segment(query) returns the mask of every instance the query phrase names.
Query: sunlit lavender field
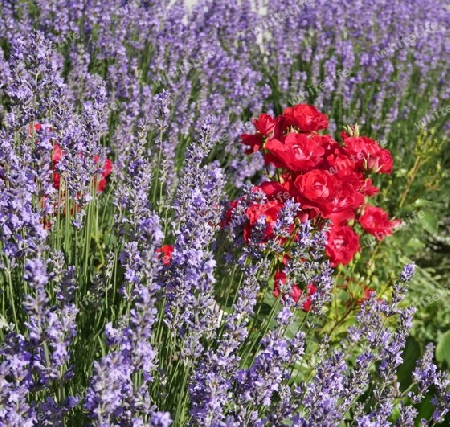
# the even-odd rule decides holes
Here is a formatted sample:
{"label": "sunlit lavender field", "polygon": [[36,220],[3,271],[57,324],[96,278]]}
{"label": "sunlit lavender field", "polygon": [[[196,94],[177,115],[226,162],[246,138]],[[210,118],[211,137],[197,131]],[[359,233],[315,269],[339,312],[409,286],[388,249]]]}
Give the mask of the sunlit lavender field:
{"label": "sunlit lavender field", "polygon": [[450,426],[450,283],[449,279],[450,103],[450,13],[447,1],[379,0],[368,2],[353,0],[198,0],[194,1],[118,0],[0,0],[0,426],[58,426],[256,426]]}

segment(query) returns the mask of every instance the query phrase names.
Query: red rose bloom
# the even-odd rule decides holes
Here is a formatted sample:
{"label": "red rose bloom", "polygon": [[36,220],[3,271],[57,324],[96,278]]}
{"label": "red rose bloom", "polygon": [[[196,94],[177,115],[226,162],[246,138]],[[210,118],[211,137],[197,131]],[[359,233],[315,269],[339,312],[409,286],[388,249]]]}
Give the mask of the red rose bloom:
{"label": "red rose bloom", "polygon": [[343,141],[347,140],[346,139],[350,137],[350,135],[345,131],[341,131],[340,134],[341,136]]}
{"label": "red rose bloom", "polygon": [[[281,293],[279,288],[286,283],[286,274],[281,271],[277,271],[274,276],[274,287],[273,294],[275,298],[279,297]],[[312,304],[311,296],[314,295],[317,289],[314,285],[310,284],[306,285],[307,296],[306,300],[302,304],[302,308],[305,312],[309,312],[311,310]],[[301,297],[303,292],[296,284],[294,284],[290,293],[289,294],[293,299],[296,304]]]}
{"label": "red rose bloom", "polygon": [[52,159],[54,163],[55,164],[61,161],[63,154],[62,150],[58,143],[55,142],[53,148]]}
{"label": "red rose bloom", "polygon": [[273,163],[275,167],[282,168],[286,168],[296,173],[303,173],[309,171],[318,165],[322,161],[325,150],[314,140],[303,134],[292,132],[285,137],[281,137],[280,140],[276,139],[271,139],[266,142],[265,148],[271,152],[265,157],[267,163]]}
{"label": "red rose bloom", "polygon": [[[55,171],[55,167],[61,160],[64,155],[64,153],[58,143],[55,142],[54,144],[52,156],[53,166],[53,187],[59,191],[60,185],[60,174]],[[97,181],[97,177],[94,178],[94,182],[97,186],[97,192],[102,192],[105,188],[107,183],[106,178],[111,173],[113,168],[113,164],[110,159],[106,159],[103,167],[100,179]],[[100,157],[96,155],[94,157],[94,164],[98,163]]]}
{"label": "red rose bloom", "polygon": [[270,201],[275,199],[281,201],[286,201],[289,197],[287,189],[279,183],[275,181],[266,181],[257,186],[253,187],[252,192],[262,191],[267,197]]}
{"label": "red rose bloom", "polygon": [[[113,163],[110,159],[106,159],[103,167],[101,177],[97,185],[97,190],[98,192],[102,192],[105,188],[107,183],[106,178],[111,172],[113,167]],[[98,156],[94,156],[94,163],[98,163],[99,158]]]}
{"label": "red rose bloom", "polygon": [[372,292],[375,292],[375,290],[369,287],[365,286],[364,287],[364,297],[357,300],[357,302],[359,305],[363,304],[366,300],[369,300]]}
{"label": "red rose bloom", "polygon": [[328,156],[330,154],[335,152],[335,150],[340,148],[339,144],[329,135],[311,134],[308,137],[318,145],[322,147],[325,151],[324,157]]}
{"label": "red rose bloom", "polygon": [[349,209],[341,212],[333,213],[330,214],[326,217],[331,220],[332,223],[335,227],[335,225],[340,226],[345,225],[350,221],[354,220],[355,216],[355,214],[353,210]]}
{"label": "red rose bloom", "polygon": [[310,297],[316,293],[317,289],[314,285],[310,284],[309,283],[306,287],[308,294],[308,296],[306,300],[302,305],[302,308],[305,312],[309,312],[311,309],[312,305],[312,301]]}
{"label": "red rose bloom", "polygon": [[59,190],[60,186],[60,180],[61,182],[60,174],[56,172],[54,172],[52,173],[53,187],[57,190]]}
{"label": "red rose bloom", "polygon": [[381,148],[377,153],[370,155],[367,161],[367,168],[375,172],[387,174],[391,174],[393,167],[393,159],[391,154],[389,150]]}
{"label": "red rose bloom", "polygon": [[244,152],[248,155],[260,150],[264,142],[264,141],[261,135],[255,135],[243,134],[241,135],[242,143],[245,145],[250,147]]}
{"label": "red rose bloom", "polygon": [[287,119],[290,125],[298,127],[302,132],[312,132],[317,131],[328,128],[328,120],[326,115],[319,112],[314,106],[310,106],[306,104],[299,104],[293,107],[289,107],[284,110],[283,114]]}
{"label": "red rose bloom", "polygon": [[338,147],[326,157],[326,162],[327,168],[330,174],[338,174],[349,170],[354,171],[358,170],[360,167],[357,163],[356,159],[348,156],[345,152],[344,154],[342,147]]}
{"label": "red rose bloom", "polygon": [[364,201],[364,196],[350,182],[346,181],[341,181],[335,191],[329,199],[328,203],[325,207],[324,212],[324,217],[328,218],[332,214],[343,212],[347,210],[353,210],[358,208],[363,205]]}
{"label": "red rose bloom", "polygon": [[276,122],[274,118],[267,114],[261,114],[258,119],[253,119],[253,124],[258,132],[264,136],[264,137],[268,137],[270,133],[274,131],[275,124]]}
{"label": "red rose bloom", "polygon": [[334,176],[340,181],[346,182],[351,185],[358,191],[364,195],[369,197],[374,195],[378,193],[379,189],[373,186],[371,178],[366,178],[362,172],[358,172],[350,169],[345,169],[337,172]]}
{"label": "red rose bloom", "polygon": [[291,125],[288,119],[283,115],[281,115],[275,118],[274,133],[272,137],[276,139],[280,139],[285,133]]}
{"label": "red rose bloom", "polygon": [[377,142],[364,136],[358,137],[348,137],[343,140],[345,145],[344,150],[348,156],[355,160],[361,169],[364,165],[369,170],[376,172],[390,174],[392,171],[393,162],[392,157],[389,151],[380,147]]}
{"label": "red rose bloom", "polygon": [[323,169],[327,169],[327,170],[331,168],[332,164],[330,164],[330,159],[334,158],[342,149],[336,141],[328,135],[310,134],[309,136],[310,140],[316,144],[324,149],[324,154],[323,154],[321,163],[318,166],[318,168]]}
{"label": "red rose bloom", "polygon": [[380,191],[379,188],[376,187],[372,185],[372,179],[369,178],[365,180],[364,184],[360,190],[364,195],[370,197],[376,194]]}
{"label": "red rose bloom", "polygon": [[364,203],[364,197],[354,186],[356,182],[353,176],[345,179],[339,180],[334,176],[325,171],[315,169],[307,173],[296,178],[295,185],[298,192],[298,198],[303,208],[315,208],[320,211],[323,217],[327,218],[334,214],[358,208]]}
{"label": "red rose bloom", "polygon": [[160,259],[162,259],[164,265],[168,266],[170,263],[171,257],[174,250],[173,246],[171,245],[165,245],[155,251],[159,254]]}
{"label": "red rose bloom", "polygon": [[263,204],[254,204],[247,208],[246,213],[249,220],[244,229],[244,237],[247,242],[249,241],[253,227],[263,215],[265,217],[265,221],[267,225],[265,231],[265,240],[269,239],[273,237],[273,228],[274,222],[278,219],[278,215],[280,211],[284,204],[276,200],[272,200],[274,201],[269,201]]}
{"label": "red rose bloom", "polygon": [[375,236],[380,242],[385,237],[392,234],[392,228],[402,223],[398,220],[389,220],[388,213],[382,209],[371,205],[366,205],[363,214],[359,217],[359,222],[365,231],[370,234]]}
{"label": "red rose bloom", "polygon": [[[273,294],[275,298],[278,298],[280,294],[280,287],[281,285],[286,283],[286,275],[285,273],[281,271],[277,271],[274,276],[274,289]],[[300,290],[297,285],[294,284],[290,293],[289,294],[293,299],[295,303],[297,303],[302,294],[301,288]]]}
{"label": "red rose bloom", "polygon": [[326,252],[330,260],[332,266],[336,268],[339,264],[346,265],[352,260],[355,253],[360,250],[359,237],[350,226],[333,226],[327,234]]}
{"label": "red rose bloom", "polygon": [[323,206],[327,204],[330,198],[335,192],[338,185],[336,178],[325,171],[316,169],[297,177],[294,183],[300,195],[312,202],[314,206]]}
{"label": "red rose bloom", "polygon": [[223,218],[220,224],[220,227],[223,228],[231,224],[233,213],[233,209],[237,208],[238,202],[242,200],[242,198],[240,199],[236,199],[229,203],[229,207],[225,212],[223,216]]}

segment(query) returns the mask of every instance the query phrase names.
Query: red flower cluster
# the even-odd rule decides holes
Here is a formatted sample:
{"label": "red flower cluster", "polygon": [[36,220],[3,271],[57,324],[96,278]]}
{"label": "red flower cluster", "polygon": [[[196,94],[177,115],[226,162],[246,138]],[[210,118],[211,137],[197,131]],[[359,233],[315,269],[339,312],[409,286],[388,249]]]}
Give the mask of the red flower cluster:
{"label": "red flower cluster", "polygon": [[[267,165],[273,165],[277,170],[276,178],[253,189],[265,193],[268,201],[264,204],[253,204],[246,209],[247,220],[244,226],[244,238],[248,241],[251,235],[253,227],[260,217],[264,215],[266,223],[265,239],[271,239],[273,235],[273,225],[287,200],[293,200],[301,205],[299,221],[311,220],[314,225],[319,226],[327,219],[332,224],[327,236],[326,252],[333,266],[348,264],[360,249],[360,238],[351,225],[358,221],[366,232],[376,236],[379,240],[392,233],[392,229],[399,221],[389,221],[387,213],[381,209],[367,204],[367,198],[377,194],[379,189],[373,186],[370,175],[374,173],[391,174],[393,162],[390,152],[371,139],[360,135],[356,126],[341,134],[344,143],[340,144],[330,136],[317,133],[327,128],[328,122],[327,116],[319,112],[315,107],[304,104],[300,104],[293,107],[286,108],[280,116],[274,118],[266,114],[262,114],[253,121],[256,131],[254,135],[245,134],[241,136],[242,143],[247,146],[247,155],[261,150]],[[223,225],[229,225],[232,218],[232,209],[236,207],[238,201],[234,201],[226,215]],[[292,289],[293,299],[299,298],[299,290]],[[280,293],[275,284],[275,294]],[[278,284],[281,276],[277,276]]]}

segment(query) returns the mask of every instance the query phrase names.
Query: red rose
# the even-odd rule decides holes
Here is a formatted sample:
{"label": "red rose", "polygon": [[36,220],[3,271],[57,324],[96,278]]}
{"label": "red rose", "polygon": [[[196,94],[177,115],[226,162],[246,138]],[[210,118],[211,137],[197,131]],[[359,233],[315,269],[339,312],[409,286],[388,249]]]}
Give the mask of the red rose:
{"label": "red rose", "polygon": [[364,185],[364,183],[366,179],[363,173],[355,171],[351,169],[342,169],[335,174],[336,180],[341,181],[351,185],[356,189],[359,191]]}
{"label": "red rose", "polygon": [[372,181],[369,177],[369,179],[366,179],[361,189],[360,190],[364,195],[370,197],[376,194],[380,191],[379,188],[376,187],[372,185]]}
{"label": "red rose", "polygon": [[281,137],[280,140],[276,139],[271,139],[266,142],[265,148],[270,151],[270,155],[266,157],[266,163],[273,163],[275,167],[282,168],[286,168],[296,173],[303,173],[309,171],[318,165],[322,161],[325,150],[315,140],[308,137],[308,135],[291,132],[285,137]]}
{"label": "red rose", "polygon": [[349,139],[350,135],[345,131],[341,131],[340,134],[344,142],[348,137]]}
{"label": "red rose", "polygon": [[365,180],[364,175],[349,169],[345,169],[338,172],[335,177],[339,184],[338,185],[335,192],[329,200],[328,210],[332,213],[342,212],[345,210],[355,210],[364,204],[364,196],[361,190],[363,188]]}
{"label": "red rose", "polygon": [[[105,163],[104,163],[100,180],[98,182],[97,186],[97,190],[98,192],[102,192],[105,188],[107,183],[106,178],[112,172],[113,164],[111,160],[106,158]],[[98,155],[94,156],[94,161],[95,165],[98,161],[99,159]]]}
{"label": "red rose", "polygon": [[[36,123],[35,122],[34,127],[35,132],[38,132],[42,130],[53,131],[52,125],[47,123],[47,124]],[[28,133],[30,137],[33,133],[33,127],[30,123],[28,130]]]}
{"label": "red rose", "polygon": [[266,181],[261,184],[252,188],[252,192],[256,192],[259,191],[263,192],[266,196],[268,200],[277,200],[281,202],[285,202],[287,200],[291,198],[290,194],[287,189],[281,184],[275,181]]}
{"label": "red rose", "polygon": [[59,190],[60,186],[60,174],[56,172],[53,171],[52,177],[53,183],[53,188],[56,188],[54,189]]}
{"label": "red rose", "polygon": [[264,232],[265,236],[265,239],[269,239],[273,237],[273,230],[274,222],[277,221],[278,217],[280,211],[284,204],[276,200],[272,200],[262,204],[253,204],[247,208],[246,213],[249,220],[244,229],[244,237],[246,241],[249,241],[253,226],[256,224],[261,217],[265,217],[265,221],[267,225]]}
{"label": "red rose", "polygon": [[53,186],[57,191],[58,189],[59,191],[61,178],[59,173],[55,171],[55,167],[61,160],[64,154],[61,148],[58,143],[55,142],[53,146],[52,160],[53,162],[53,172],[52,176],[53,182]]}
{"label": "red rose", "polygon": [[306,207],[317,207],[326,210],[326,206],[338,187],[338,182],[334,176],[322,170],[315,169],[297,177],[294,184],[301,198],[305,198],[309,202]]}
{"label": "red rose", "polygon": [[345,145],[344,150],[350,158],[355,160],[357,164],[361,169],[364,165],[368,169],[377,172],[390,174],[392,171],[393,162],[392,157],[389,151],[380,147],[377,142],[364,136],[358,137],[348,137],[343,140]]}
{"label": "red rose", "polygon": [[328,135],[310,134],[309,137],[316,144],[324,149],[324,152],[322,162],[317,166],[321,169],[330,169],[332,165],[330,163],[330,159],[334,158],[341,148],[337,142],[333,138]]}
{"label": "red rose", "polygon": [[327,204],[323,207],[324,217],[329,217],[330,215],[350,210],[354,210],[358,208],[363,205],[364,201],[364,195],[358,191],[358,187],[353,184],[350,180],[346,181],[344,180],[339,182],[339,184],[332,195],[329,198]]}
{"label": "red rose", "polygon": [[[103,164],[102,175],[105,177],[109,176],[112,171],[113,168],[113,164],[111,160],[110,159],[106,159],[104,165]],[[98,156],[94,156],[94,162],[97,163],[98,161]]]}
{"label": "red rose", "polygon": [[248,155],[258,151],[260,150],[264,142],[264,140],[261,135],[255,135],[243,134],[241,135],[242,143],[245,145],[249,146],[251,148],[246,149],[245,153]]}
{"label": "red rose", "polygon": [[159,254],[160,259],[162,259],[164,265],[166,265],[166,266],[170,264],[170,262],[174,248],[172,245],[165,245],[155,251]]}
{"label": "red rose", "polygon": [[342,177],[340,181],[334,176],[325,171],[315,169],[305,174],[298,176],[295,181],[295,186],[298,192],[298,198],[303,208],[315,208],[320,211],[323,217],[328,218],[333,214],[356,209],[364,203],[364,197],[358,190],[359,181],[353,176]]}
{"label": "red rose", "polygon": [[364,285],[363,291],[364,289],[364,297],[357,300],[357,302],[360,306],[362,304],[367,300],[369,300],[372,292],[376,292],[375,290],[369,287],[365,286]]}
{"label": "red rose", "polygon": [[356,158],[352,156],[350,157],[344,152],[342,147],[338,147],[326,157],[326,162],[327,168],[330,174],[338,174],[349,170],[354,171],[359,170],[360,166],[357,162]]}
{"label": "red rose", "polygon": [[350,136],[344,139],[345,151],[351,154],[355,154],[362,153],[366,156],[374,153],[381,149],[379,145],[376,141],[365,136]]}
{"label": "red rose", "polygon": [[253,124],[259,133],[263,135],[264,137],[268,137],[270,133],[274,131],[275,124],[276,122],[274,118],[267,114],[261,114],[258,119],[253,119]]}
{"label": "red rose", "polygon": [[370,234],[376,236],[377,240],[381,241],[387,236],[392,234],[392,228],[402,223],[401,221],[395,220],[389,220],[388,213],[382,209],[371,205],[366,205],[363,214],[359,217],[359,222],[365,231]]}
{"label": "red rose", "polygon": [[332,153],[334,153],[336,149],[340,148],[338,143],[331,136],[327,135],[314,134],[310,134],[308,137],[318,145],[322,147],[325,151],[325,156],[327,156]]}
{"label": "red rose", "polygon": [[312,301],[310,297],[316,293],[317,289],[314,285],[310,284],[309,283],[306,287],[308,294],[308,296],[306,300],[302,305],[302,308],[305,312],[309,312],[311,309],[312,305]]}
{"label": "red rose", "polygon": [[349,209],[341,212],[333,213],[332,213],[327,216],[331,221],[333,225],[342,226],[340,225],[345,225],[350,221],[351,221],[355,218],[355,214],[353,210]]}
{"label": "red rose", "polygon": [[378,152],[381,148],[376,141],[364,136],[351,136],[344,139],[344,144],[343,151],[352,159],[358,163],[359,167],[362,167],[365,159],[374,154]]}
{"label": "red rose", "polygon": [[290,125],[289,121],[285,116],[281,115],[275,118],[274,132],[272,137],[276,139],[280,139],[285,133],[288,129]]}
{"label": "red rose", "polygon": [[335,267],[340,264],[347,265],[352,260],[355,253],[360,250],[359,237],[350,226],[333,226],[327,234],[326,252],[330,260],[332,266]]}
{"label": "red rose", "polygon": [[[274,287],[273,294],[276,299],[280,296],[280,287],[286,283],[286,274],[281,271],[277,271],[274,276]],[[314,285],[308,284],[306,287],[308,297],[306,299],[302,304],[302,309],[306,312],[310,312],[312,305],[312,301],[310,297],[316,293],[317,289]],[[289,294],[293,299],[296,304],[302,296],[302,290],[295,284],[294,284]]]}
{"label": "red rose", "polygon": [[[274,276],[274,287],[273,294],[276,299],[280,296],[280,289],[281,285],[286,283],[286,275],[285,273],[281,271],[277,271]],[[290,293],[288,294],[295,300],[293,301],[297,303],[302,294],[302,291],[298,287],[296,284],[294,284]]]}
{"label": "red rose", "polygon": [[391,174],[393,167],[393,159],[391,154],[389,150],[381,148],[379,151],[369,156],[367,163],[367,168],[375,172],[387,174]]}
{"label": "red rose", "polygon": [[229,207],[225,212],[223,215],[222,221],[220,223],[220,227],[223,228],[231,224],[233,214],[233,210],[237,207],[238,203],[243,199],[236,199],[229,203]]}
{"label": "red rose", "polygon": [[54,163],[57,163],[61,161],[63,154],[62,150],[58,143],[55,142],[53,148],[53,150],[52,159]]}
{"label": "red rose", "polygon": [[293,107],[289,107],[284,110],[283,114],[287,119],[290,125],[298,127],[302,132],[310,132],[317,131],[328,128],[328,120],[326,115],[319,112],[314,106],[310,106],[306,104],[299,104]]}
{"label": "red rose", "polygon": [[379,189],[373,186],[371,178],[366,178],[363,173],[359,172],[349,169],[344,169],[337,172],[334,176],[340,181],[345,182],[351,185],[358,191],[364,195],[369,197],[374,195],[378,193]]}

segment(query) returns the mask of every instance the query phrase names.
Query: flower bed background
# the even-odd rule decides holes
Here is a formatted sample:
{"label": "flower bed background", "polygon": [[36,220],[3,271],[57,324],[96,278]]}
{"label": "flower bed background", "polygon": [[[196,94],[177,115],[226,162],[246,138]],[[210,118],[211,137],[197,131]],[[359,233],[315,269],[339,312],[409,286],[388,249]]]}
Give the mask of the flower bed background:
{"label": "flower bed background", "polygon": [[[203,1],[195,5],[187,21],[183,3],[136,2],[1,1],[0,6],[1,141],[0,150],[1,321],[0,420],[5,425],[81,425],[138,425],[219,425],[281,425],[286,422],[337,425],[342,419],[364,425],[413,424],[412,419],[439,419],[450,404],[444,376],[439,377],[432,362],[447,370],[450,365],[450,319],[447,271],[448,179],[449,15],[442,2],[377,1],[370,5],[357,1],[269,2],[265,17],[254,11],[263,3]],[[372,184],[381,189],[372,202],[403,223],[391,236],[362,238],[353,262],[328,267],[322,230],[303,225],[292,245],[292,276],[274,278],[276,264],[259,245],[240,245],[238,239],[219,230],[227,201],[243,197],[254,204],[250,188],[267,178],[260,151],[248,157],[239,136],[255,132],[251,121],[262,113],[278,116],[288,106],[310,103],[329,117],[329,134],[337,139],[344,126],[358,124],[362,133],[393,154],[392,174],[375,176]],[[285,226],[295,219],[297,207],[289,205],[278,218]],[[304,297],[288,298],[295,280]],[[411,335],[407,340],[413,305],[418,308]],[[274,285],[285,297],[274,297]]]}

